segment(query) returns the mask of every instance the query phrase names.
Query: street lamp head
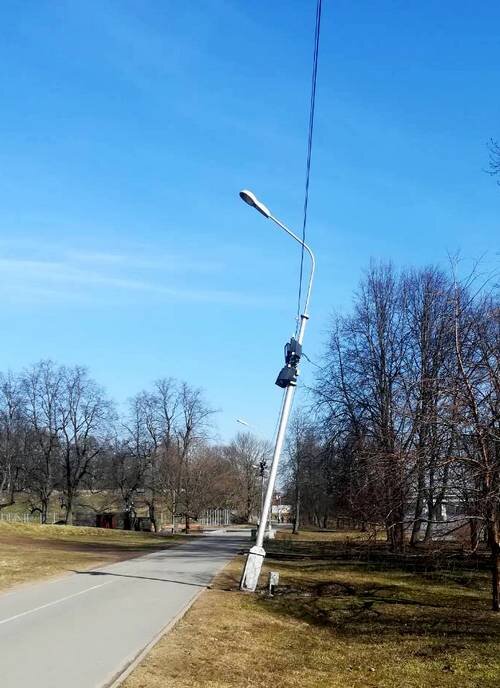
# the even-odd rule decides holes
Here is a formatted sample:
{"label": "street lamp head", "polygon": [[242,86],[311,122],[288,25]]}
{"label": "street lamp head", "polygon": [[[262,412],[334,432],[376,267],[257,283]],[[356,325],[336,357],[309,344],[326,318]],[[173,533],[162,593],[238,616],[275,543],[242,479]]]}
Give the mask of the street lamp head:
{"label": "street lamp head", "polygon": [[271,213],[267,207],[259,201],[256,197],[251,191],[247,190],[242,190],[239,194],[242,200],[249,205],[253,207],[257,210],[267,218],[271,218]]}

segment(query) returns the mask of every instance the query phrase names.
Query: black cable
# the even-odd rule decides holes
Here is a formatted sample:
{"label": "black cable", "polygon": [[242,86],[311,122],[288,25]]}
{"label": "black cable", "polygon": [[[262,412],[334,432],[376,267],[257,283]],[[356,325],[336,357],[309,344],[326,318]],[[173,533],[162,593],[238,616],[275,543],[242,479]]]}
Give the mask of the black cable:
{"label": "black cable", "polygon": [[[304,198],[302,236],[302,240],[305,244],[306,234],[309,189],[311,161],[314,124],[318,60],[320,35],[322,0],[317,0],[316,14],[315,33],[313,56],[312,78],[311,87],[310,110],[307,148],[306,169],[305,192]],[[297,332],[300,324],[303,273],[304,251],[304,247],[302,246],[301,254],[298,296],[297,315]]]}
{"label": "black cable", "polygon": [[302,351],[302,356],[311,364],[319,369],[322,369],[323,367],[312,360],[303,352]]}

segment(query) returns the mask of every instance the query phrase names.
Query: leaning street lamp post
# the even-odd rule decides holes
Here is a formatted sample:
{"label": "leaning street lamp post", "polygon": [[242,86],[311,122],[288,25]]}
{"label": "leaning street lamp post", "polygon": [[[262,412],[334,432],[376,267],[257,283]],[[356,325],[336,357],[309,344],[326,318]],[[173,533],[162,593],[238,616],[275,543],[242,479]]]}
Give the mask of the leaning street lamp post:
{"label": "leaning street lamp post", "polygon": [[308,310],[315,267],[315,258],[310,248],[295,234],[276,218],[272,214],[268,208],[257,199],[253,193],[244,189],[240,194],[241,199],[260,212],[266,218],[271,220],[302,246],[307,252],[311,261],[311,268],[304,309],[301,315],[297,338],[293,337],[285,346],[285,365],[279,373],[276,384],[284,389],[284,397],[281,409],[277,434],[266,492],[255,545],[250,549],[241,578],[240,585],[241,590],[254,592],[257,586],[260,573],[265,555],[265,551],[263,545],[267,520],[271,507],[279,461],[284,441],[299,371],[298,366],[302,352],[302,346],[306,325],[309,318]]}
{"label": "leaning street lamp post", "polygon": [[267,463],[266,459],[262,459],[259,463],[259,473],[261,485],[260,505],[261,513],[261,518],[264,514],[264,492],[265,476],[267,468]]}

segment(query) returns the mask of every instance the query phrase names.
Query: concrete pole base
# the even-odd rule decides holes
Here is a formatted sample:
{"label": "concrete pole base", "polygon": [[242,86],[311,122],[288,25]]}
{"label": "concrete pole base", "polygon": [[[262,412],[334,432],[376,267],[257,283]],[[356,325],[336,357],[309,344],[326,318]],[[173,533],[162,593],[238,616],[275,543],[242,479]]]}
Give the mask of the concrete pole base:
{"label": "concrete pole base", "polygon": [[240,583],[240,590],[244,591],[255,592],[259,578],[265,555],[264,547],[254,546],[249,551],[243,572]]}

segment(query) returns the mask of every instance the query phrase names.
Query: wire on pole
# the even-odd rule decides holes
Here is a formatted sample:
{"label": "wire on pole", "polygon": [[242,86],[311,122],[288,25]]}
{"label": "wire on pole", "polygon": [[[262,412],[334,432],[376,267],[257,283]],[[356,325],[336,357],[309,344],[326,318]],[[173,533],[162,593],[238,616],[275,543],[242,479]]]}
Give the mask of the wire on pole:
{"label": "wire on pole", "polygon": [[[302,237],[302,242],[305,243],[306,237],[306,232],[311,162],[314,124],[316,93],[319,47],[321,22],[322,0],[317,0],[314,45],[311,87],[310,108],[307,148],[305,188],[303,212]],[[299,282],[297,312],[297,321],[296,332],[298,332],[300,322],[304,255],[304,246],[302,246],[301,253]]]}

